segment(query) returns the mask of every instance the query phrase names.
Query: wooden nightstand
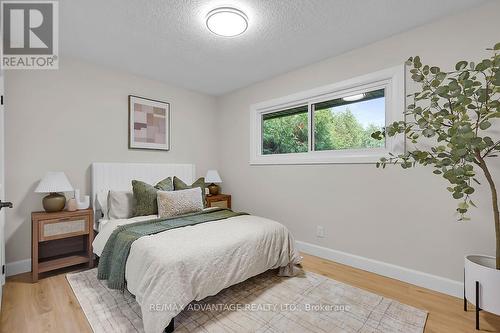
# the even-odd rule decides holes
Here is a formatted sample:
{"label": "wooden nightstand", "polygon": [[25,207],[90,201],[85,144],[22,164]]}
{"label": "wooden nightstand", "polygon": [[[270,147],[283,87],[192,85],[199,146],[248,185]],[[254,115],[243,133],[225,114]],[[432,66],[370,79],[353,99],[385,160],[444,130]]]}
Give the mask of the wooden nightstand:
{"label": "wooden nightstand", "polygon": [[206,196],[207,203],[207,207],[214,207],[227,208],[231,209],[231,195],[225,194],[220,194],[216,195]]}
{"label": "wooden nightstand", "polygon": [[72,212],[64,211],[54,213],[38,212],[32,212],[32,278],[33,282],[38,281],[38,274],[78,264],[88,263],[88,267],[93,267],[93,262],[92,243],[94,234],[93,225],[93,209],[85,209]]}

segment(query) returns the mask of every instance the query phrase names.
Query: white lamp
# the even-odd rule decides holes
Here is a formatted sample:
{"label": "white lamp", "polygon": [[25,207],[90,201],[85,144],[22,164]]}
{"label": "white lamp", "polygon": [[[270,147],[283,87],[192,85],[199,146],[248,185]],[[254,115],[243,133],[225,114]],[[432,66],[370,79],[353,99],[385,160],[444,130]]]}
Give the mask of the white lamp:
{"label": "white lamp", "polygon": [[73,188],[69,181],[64,172],[48,172],[45,176],[40,182],[35,190],[35,193],[49,193],[49,195],[45,196],[42,201],[43,207],[46,212],[55,212],[60,211],[64,208],[66,201],[65,196],[57,192],[68,192],[73,191]]}
{"label": "white lamp", "polygon": [[205,178],[205,182],[208,183],[212,183],[208,186],[209,190],[209,195],[215,195],[219,194],[219,186],[214,183],[222,183],[222,180],[217,170],[208,170]]}

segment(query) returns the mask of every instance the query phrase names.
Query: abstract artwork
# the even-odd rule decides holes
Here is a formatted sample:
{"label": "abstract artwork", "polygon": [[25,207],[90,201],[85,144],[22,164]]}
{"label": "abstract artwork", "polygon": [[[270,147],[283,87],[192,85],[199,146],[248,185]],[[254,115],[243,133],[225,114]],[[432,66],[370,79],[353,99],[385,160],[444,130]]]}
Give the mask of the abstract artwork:
{"label": "abstract artwork", "polygon": [[170,150],[170,104],[165,102],[129,95],[129,149],[136,149]]}

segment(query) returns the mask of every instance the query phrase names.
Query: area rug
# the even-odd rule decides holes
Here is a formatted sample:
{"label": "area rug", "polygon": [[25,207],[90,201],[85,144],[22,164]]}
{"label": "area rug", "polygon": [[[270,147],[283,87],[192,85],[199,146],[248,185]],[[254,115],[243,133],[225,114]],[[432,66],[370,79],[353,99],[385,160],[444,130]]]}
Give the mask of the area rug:
{"label": "area rug", "polygon": [[[364,333],[410,333],[423,332],[427,316],[427,312],[307,271],[301,276],[290,278],[277,276],[276,272],[269,271],[222,291],[218,294],[197,302],[190,303],[175,319],[175,332],[244,332],[274,333],[283,332],[299,333],[306,332],[329,333],[351,332]],[[97,279],[96,268],[72,274],[67,274],[67,278],[92,328],[95,333],[136,332],[143,332],[140,307],[131,294],[109,289],[104,282]]]}

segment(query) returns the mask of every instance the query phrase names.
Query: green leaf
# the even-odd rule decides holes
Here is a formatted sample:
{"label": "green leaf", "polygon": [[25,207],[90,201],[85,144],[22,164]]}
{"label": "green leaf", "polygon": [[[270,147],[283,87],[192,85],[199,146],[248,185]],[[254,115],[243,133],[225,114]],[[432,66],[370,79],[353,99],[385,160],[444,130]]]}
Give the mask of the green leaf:
{"label": "green leaf", "polygon": [[486,120],[484,121],[479,124],[479,128],[482,130],[484,130],[488,129],[491,125],[492,124],[488,121]]}
{"label": "green leaf", "polygon": [[470,194],[474,193],[475,190],[473,189],[475,188],[469,187],[465,189],[464,192],[466,194]]}
{"label": "green leaf", "polygon": [[422,82],[424,78],[424,76],[420,74],[413,74],[411,78],[412,78],[413,81],[418,82]]}
{"label": "green leaf", "polygon": [[384,138],[382,132],[380,131],[375,131],[377,132],[373,132],[371,135],[372,138],[378,140],[382,140]]}
{"label": "green leaf", "polygon": [[436,94],[438,94],[440,96],[445,96],[449,91],[449,87],[447,86],[441,86],[436,89]]}
{"label": "green leaf", "polygon": [[488,67],[484,64],[486,63],[480,62],[482,63],[478,63],[475,68],[475,70],[479,71],[483,71]]}
{"label": "green leaf", "polygon": [[430,128],[427,128],[423,130],[422,135],[429,138],[434,136],[435,134],[435,130],[434,130]]}
{"label": "green leaf", "polygon": [[456,64],[455,68],[457,71],[461,71],[461,70],[465,69],[468,64],[468,62],[466,61],[460,61]]}
{"label": "green leaf", "polygon": [[496,44],[495,43],[494,50],[496,51],[500,50],[500,42]]}
{"label": "green leaf", "polygon": [[419,68],[422,67],[422,62],[421,64],[420,57],[418,56],[416,56],[413,61],[413,64],[415,68]]}
{"label": "green leaf", "polygon": [[431,81],[431,85],[432,87],[436,87],[440,85],[440,83],[442,82],[437,79]]}
{"label": "green leaf", "polygon": [[495,75],[492,82],[495,86],[500,86],[500,70],[498,70],[495,74]]}

